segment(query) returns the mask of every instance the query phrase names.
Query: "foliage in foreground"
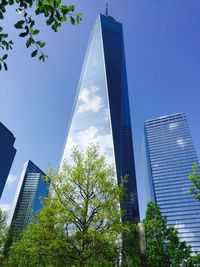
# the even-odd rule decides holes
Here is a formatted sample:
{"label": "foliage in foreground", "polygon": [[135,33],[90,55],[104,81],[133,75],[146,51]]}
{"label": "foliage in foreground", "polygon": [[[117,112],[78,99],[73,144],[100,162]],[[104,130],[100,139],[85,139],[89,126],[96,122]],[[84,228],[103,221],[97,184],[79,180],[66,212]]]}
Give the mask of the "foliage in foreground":
{"label": "foliage in foreground", "polygon": [[[48,56],[43,52],[43,48],[46,43],[39,40],[36,38],[40,31],[35,25],[35,21],[34,17],[41,15],[45,16],[46,25],[51,27],[53,31],[57,32],[60,26],[68,19],[72,25],[73,24],[80,23],[81,19],[81,13],[76,14],[74,13],[75,9],[74,5],[64,5],[62,0],[1,0],[0,5],[0,21],[5,20],[5,17],[8,7],[12,6],[20,16],[20,20],[15,23],[15,28],[20,31],[19,36],[25,38],[26,38],[26,48],[32,47],[33,49],[31,55],[31,57],[39,56],[37,57],[44,63]],[[9,51],[13,46],[13,41],[8,39],[8,34],[4,30],[2,26],[0,26],[0,49]],[[7,65],[6,61],[8,56],[7,52],[4,52],[0,59],[0,71],[3,66],[6,71],[7,69]]]}
{"label": "foliage in foreground", "polygon": [[192,185],[191,190],[190,188],[190,192],[196,200],[200,201],[200,173],[198,171],[198,166],[197,164],[193,164],[192,169],[192,171],[190,175],[189,176],[189,180],[191,181]]}
{"label": "foliage in foreground", "polygon": [[6,222],[7,217],[5,212],[0,208],[0,267],[1,265],[3,260],[4,254],[4,245],[6,241],[8,233],[8,228]]}
{"label": "foliage in foreground", "polygon": [[144,224],[146,239],[147,267],[167,267],[171,266],[176,267],[185,266],[186,262],[188,265],[186,266],[196,266],[188,263],[191,262],[191,247],[187,246],[185,242],[180,242],[177,230],[173,227],[167,227],[167,218],[161,215],[160,207],[153,202],[149,202],[147,206],[146,216],[144,222]]}
{"label": "foliage in foreground", "polygon": [[[22,239],[14,242],[10,249],[10,256],[5,266],[36,267],[55,266],[59,267],[70,266],[99,266],[114,266],[118,265],[121,259],[123,245],[122,236],[128,236],[133,234],[133,231],[128,224],[121,224],[121,212],[119,206],[123,193],[123,184],[118,186],[115,178],[115,174],[112,167],[105,162],[105,158],[99,155],[99,150],[94,146],[90,146],[85,153],[81,153],[75,148],[71,156],[71,164],[67,163],[63,166],[62,171],[55,174],[51,172],[48,176],[51,180],[53,190],[47,199],[44,207],[38,215],[37,223],[30,224],[24,233]],[[131,262],[131,257],[128,249],[125,256],[128,264]],[[125,265],[139,267],[134,260],[135,265]],[[139,256],[135,254],[138,263]]]}
{"label": "foliage in foreground", "polygon": [[[139,253],[138,226],[135,224],[121,224],[121,212],[119,206],[123,199],[124,191],[124,185],[118,186],[116,181],[114,172],[112,167],[106,164],[104,157],[100,156],[98,150],[95,146],[91,146],[84,154],[75,149],[72,154],[71,164],[67,163],[63,166],[62,172],[56,173],[51,172],[48,176],[51,179],[53,191],[46,200],[45,205],[34,222],[30,224],[23,234],[22,239],[14,242],[10,249],[9,258],[3,262],[5,267],[36,267],[66,267],[64,266],[85,267],[117,266],[136,267],[140,267],[141,263]],[[196,267],[200,265],[200,255],[191,256],[191,247],[187,246],[185,242],[180,242],[177,230],[173,227],[167,227],[167,218],[161,215],[160,207],[152,202],[148,203],[144,224],[146,239],[146,258],[148,267]],[[5,217],[5,213],[0,213],[1,222],[1,253],[3,250],[3,244],[6,236]],[[194,169],[193,177],[198,178],[196,174]]]}

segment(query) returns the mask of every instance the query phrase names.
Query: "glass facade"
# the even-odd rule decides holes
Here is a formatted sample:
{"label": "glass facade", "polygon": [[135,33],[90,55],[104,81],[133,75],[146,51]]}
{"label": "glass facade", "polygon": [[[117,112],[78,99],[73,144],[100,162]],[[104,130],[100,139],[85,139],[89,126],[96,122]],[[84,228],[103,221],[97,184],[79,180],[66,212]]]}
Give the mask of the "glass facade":
{"label": "glass facade", "polygon": [[13,161],[16,153],[16,149],[12,146],[14,146],[15,138],[11,132],[0,122],[0,197],[1,197],[7,178]]}
{"label": "glass facade", "polygon": [[11,231],[12,235],[17,235],[21,233],[27,226],[31,219],[33,214],[37,214],[42,207],[43,206],[42,199],[48,195],[49,187],[44,180],[45,173],[40,170],[33,162],[29,160],[29,161],[25,163],[23,169],[18,186],[16,193],[13,207],[14,209],[13,216],[11,224]]}
{"label": "glass facade", "polygon": [[145,138],[146,158],[148,174],[149,200],[153,200],[160,206],[162,214],[167,216],[169,225],[173,225],[178,230],[181,241],[185,240],[187,244],[192,246],[193,251],[200,251],[200,204],[189,192],[191,185],[188,176],[191,173],[192,165],[199,162],[198,161],[192,141],[185,114],[183,113],[172,115],[170,115],[147,121],[145,124]]}
{"label": "glass facade", "polygon": [[113,165],[116,171],[116,178],[120,184],[120,177],[126,174],[128,175],[127,192],[128,197],[124,203],[126,214],[126,219],[131,220],[140,218],[139,217],[136,182],[133,149],[129,107],[125,60],[123,38],[122,25],[109,16],[99,15],[97,19],[90,37],[83,66],[74,107],[72,118],[64,151],[61,164],[62,165],[64,161],[69,159],[70,151],[76,144],[80,149],[84,149],[89,144],[99,144],[100,152],[105,155],[108,162]]}

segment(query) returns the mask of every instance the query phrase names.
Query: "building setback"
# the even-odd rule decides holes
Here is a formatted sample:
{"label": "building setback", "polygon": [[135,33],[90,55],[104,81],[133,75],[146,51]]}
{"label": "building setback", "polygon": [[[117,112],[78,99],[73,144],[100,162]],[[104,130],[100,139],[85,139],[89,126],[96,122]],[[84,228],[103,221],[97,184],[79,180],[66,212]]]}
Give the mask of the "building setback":
{"label": "building setback", "polygon": [[44,180],[45,173],[38,168],[33,162],[29,160],[24,165],[18,186],[15,197],[13,209],[13,215],[11,225],[11,235],[18,235],[26,228],[32,217],[33,213],[37,214],[43,205],[42,199],[47,196],[49,191],[49,187]]}
{"label": "building setback", "polygon": [[0,197],[1,197],[6,181],[16,153],[16,149],[14,147],[15,138],[13,134],[0,122]]}
{"label": "building setback", "polygon": [[200,204],[189,192],[191,185],[188,177],[191,172],[192,166],[194,163],[198,163],[197,157],[188,126],[185,114],[183,113],[178,113],[178,114],[166,116],[151,120],[148,120],[145,124],[145,143],[147,170],[148,175],[147,184],[149,200],[153,200],[160,206],[162,214],[167,216],[169,226],[175,226],[179,232],[180,241],[186,240],[187,244],[192,246],[193,251],[200,251]]}
{"label": "building setback", "polygon": [[137,193],[135,169],[131,128],[129,104],[127,82],[125,60],[123,37],[122,24],[118,22],[110,16],[99,15],[95,24],[89,40],[78,88],[71,123],[69,127],[68,136],[62,159],[61,166],[69,157],[70,151],[75,144],[81,149],[85,149],[89,143],[99,144],[100,152],[105,155],[108,162],[114,165],[118,182],[120,183],[121,176],[128,175],[128,183],[126,184],[127,198],[124,203],[124,207],[126,212],[125,219],[132,220],[134,219],[139,220],[139,214]]}

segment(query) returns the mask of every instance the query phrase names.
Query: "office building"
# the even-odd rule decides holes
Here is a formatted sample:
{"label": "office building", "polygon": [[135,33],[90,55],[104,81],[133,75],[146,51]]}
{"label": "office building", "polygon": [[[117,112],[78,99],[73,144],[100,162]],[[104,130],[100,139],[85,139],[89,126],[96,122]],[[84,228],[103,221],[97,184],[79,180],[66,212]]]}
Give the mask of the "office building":
{"label": "office building", "polygon": [[21,234],[24,229],[25,229],[32,218],[33,214],[37,214],[43,206],[43,202],[42,199],[48,195],[49,187],[46,183],[44,179],[45,173],[38,168],[33,162],[29,160],[24,165],[16,193],[13,208],[13,215],[11,225],[11,231],[12,235],[17,235]]}
{"label": "office building", "polygon": [[183,113],[179,113],[173,115],[165,116],[152,120],[148,120],[145,124],[145,136],[146,164],[148,176],[147,179],[147,187],[149,190],[148,194],[149,200],[153,200],[160,206],[162,214],[167,216],[169,226],[175,226],[179,232],[180,241],[186,240],[187,244],[192,246],[193,251],[200,251],[200,204],[189,192],[191,185],[188,177],[191,172],[192,166],[194,163],[198,163],[197,155],[196,155],[185,114]]}
{"label": "office building", "polygon": [[1,197],[6,181],[16,153],[16,149],[14,147],[15,138],[13,134],[0,122],[0,197]]}
{"label": "office building", "polygon": [[127,198],[124,202],[124,206],[126,213],[125,219],[131,220],[139,218],[136,180],[133,149],[131,126],[128,94],[125,59],[123,39],[122,24],[118,22],[110,16],[99,15],[97,19],[90,37],[84,61],[81,75],[78,87],[76,99],[63,156],[61,166],[65,160],[69,159],[70,152],[73,146],[76,145],[82,150],[90,144],[99,144],[100,148],[100,152],[106,156],[107,161],[113,165],[116,171],[116,178],[120,184],[121,176],[128,175],[128,182],[126,186]]}

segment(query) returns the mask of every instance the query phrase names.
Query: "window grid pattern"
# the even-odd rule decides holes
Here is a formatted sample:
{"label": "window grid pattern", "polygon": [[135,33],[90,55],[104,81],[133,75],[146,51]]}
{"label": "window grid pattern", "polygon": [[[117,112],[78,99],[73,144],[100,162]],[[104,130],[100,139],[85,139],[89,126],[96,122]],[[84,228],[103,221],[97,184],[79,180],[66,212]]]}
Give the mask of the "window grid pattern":
{"label": "window grid pattern", "polygon": [[11,225],[11,235],[17,235],[21,234],[24,229],[26,228],[32,217],[33,213],[37,214],[42,207],[42,199],[48,195],[49,186],[45,183],[44,178],[45,175],[33,162],[29,161],[25,165],[25,170],[22,183],[17,201],[12,220]]}
{"label": "window grid pattern", "polygon": [[147,162],[148,176],[148,184],[152,186],[153,197],[150,198],[155,201],[160,206],[162,214],[167,216],[168,220],[168,226],[173,225],[178,229],[181,240],[185,240],[188,244],[192,246],[193,251],[200,251],[200,205],[189,192],[191,184],[188,178],[194,163],[198,163],[198,161],[191,137],[186,118],[185,113],[180,113],[178,114],[161,117],[157,119],[147,121],[145,124],[145,138]]}

